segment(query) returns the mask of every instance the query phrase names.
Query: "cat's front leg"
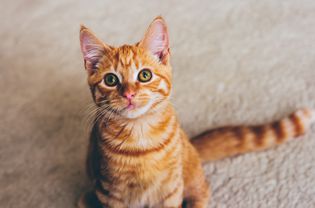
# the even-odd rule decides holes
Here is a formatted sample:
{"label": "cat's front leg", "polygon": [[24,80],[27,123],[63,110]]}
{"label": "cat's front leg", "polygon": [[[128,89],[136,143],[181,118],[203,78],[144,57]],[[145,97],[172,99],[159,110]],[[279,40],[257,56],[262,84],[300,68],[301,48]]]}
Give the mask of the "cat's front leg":
{"label": "cat's front leg", "polygon": [[181,208],[182,206],[183,198],[184,182],[182,181],[176,186],[175,186],[169,191],[167,193],[164,197],[164,199],[162,205],[163,208]]}
{"label": "cat's front leg", "polygon": [[82,195],[78,203],[78,208],[128,208],[122,202],[118,201],[113,198],[107,197],[104,195],[100,193],[94,191],[90,191]]}
{"label": "cat's front leg", "polygon": [[101,185],[97,185],[96,188],[95,193],[98,200],[101,205],[102,208],[127,208],[125,202],[120,193],[116,192],[114,192],[111,190],[103,189],[105,188]]}

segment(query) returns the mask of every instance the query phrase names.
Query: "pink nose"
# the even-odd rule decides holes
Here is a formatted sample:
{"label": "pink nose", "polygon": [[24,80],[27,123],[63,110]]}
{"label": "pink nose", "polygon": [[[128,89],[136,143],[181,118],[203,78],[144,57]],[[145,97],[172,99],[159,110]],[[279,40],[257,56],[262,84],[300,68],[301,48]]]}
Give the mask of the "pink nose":
{"label": "pink nose", "polygon": [[125,92],[124,91],[123,96],[129,100],[130,100],[135,96],[135,92]]}

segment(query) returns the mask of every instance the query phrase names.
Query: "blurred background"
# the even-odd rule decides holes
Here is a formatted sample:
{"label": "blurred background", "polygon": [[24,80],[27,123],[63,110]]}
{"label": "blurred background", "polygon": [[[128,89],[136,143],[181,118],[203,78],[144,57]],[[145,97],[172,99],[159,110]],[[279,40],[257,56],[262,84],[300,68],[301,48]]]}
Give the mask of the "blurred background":
{"label": "blurred background", "polygon": [[[1,0],[0,15],[0,148],[0,207],[7,208],[37,207],[42,208],[73,208],[78,198],[89,186],[84,170],[84,162],[87,146],[88,127],[87,122],[87,106],[92,103],[79,46],[79,26],[82,22],[108,44],[116,46],[127,43],[131,44],[140,40],[150,22],[158,15],[162,15],[169,25],[174,79],[173,101],[184,129],[192,136],[206,129],[227,125],[264,123],[279,118],[302,106],[315,107],[315,0],[288,0],[284,1],[264,0],[221,0],[177,1],[173,0],[155,1],[136,0],[132,1],[98,1],[58,0],[54,1],[26,0]],[[204,165],[205,169],[212,186],[213,194],[210,207],[268,208],[273,207],[315,207],[315,151],[315,128],[304,137],[268,151],[244,155]]]}

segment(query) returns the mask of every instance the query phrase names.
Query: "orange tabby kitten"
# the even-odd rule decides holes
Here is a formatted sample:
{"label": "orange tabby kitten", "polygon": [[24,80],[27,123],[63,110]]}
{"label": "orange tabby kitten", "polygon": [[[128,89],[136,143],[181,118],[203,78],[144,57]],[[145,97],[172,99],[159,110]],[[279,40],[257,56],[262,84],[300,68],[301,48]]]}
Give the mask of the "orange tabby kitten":
{"label": "orange tabby kitten", "polygon": [[81,48],[88,77],[88,82],[95,102],[97,106],[97,114],[91,134],[87,163],[87,169],[94,185],[94,189],[82,197],[79,203],[80,207],[104,207],[119,208],[130,207],[134,208],[151,207],[177,208],[182,207],[203,208],[207,206],[209,195],[209,187],[204,176],[201,161],[217,160],[221,158],[251,151],[261,150],[287,141],[304,133],[314,118],[314,113],[308,109],[303,109],[294,113],[289,117],[273,123],[261,126],[241,127],[227,127],[207,132],[193,139],[192,144],[181,128],[173,108],[169,100],[172,84],[172,76],[170,62],[169,38],[166,23],[161,17],[157,17],[150,25],[142,40],[134,45],[125,45],[116,48],[103,43],[87,27],[81,26],[80,34]]}

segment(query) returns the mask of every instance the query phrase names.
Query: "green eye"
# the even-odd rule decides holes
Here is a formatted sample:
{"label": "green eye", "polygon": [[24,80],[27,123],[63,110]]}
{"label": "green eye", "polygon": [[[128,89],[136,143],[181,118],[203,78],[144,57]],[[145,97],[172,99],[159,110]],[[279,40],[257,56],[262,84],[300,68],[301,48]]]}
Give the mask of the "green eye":
{"label": "green eye", "polygon": [[107,86],[112,86],[110,87],[115,86],[118,84],[118,78],[115,74],[111,73],[109,73],[105,75],[104,80],[104,81]]}
{"label": "green eye", "polygon": [[143,69],[139,72],[138,76],[138,80],[141,82],[147,82],[151,80],[152,76],[152,72],[148,69]]}

